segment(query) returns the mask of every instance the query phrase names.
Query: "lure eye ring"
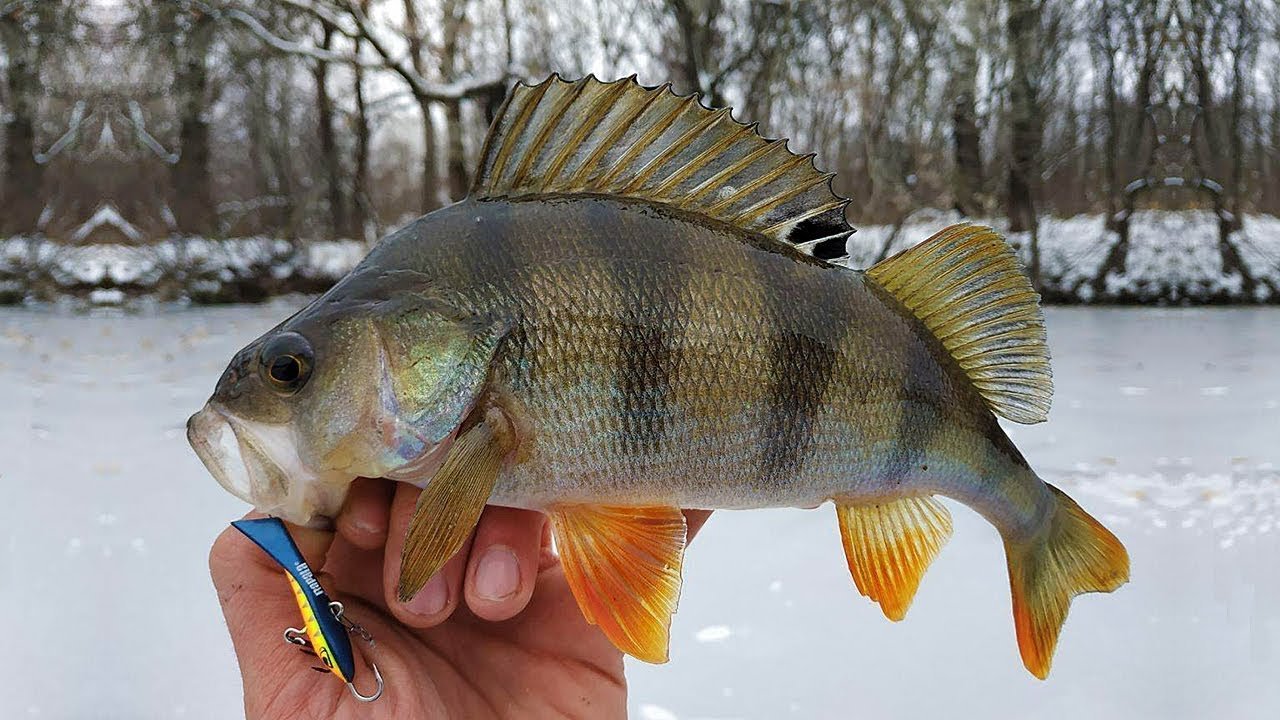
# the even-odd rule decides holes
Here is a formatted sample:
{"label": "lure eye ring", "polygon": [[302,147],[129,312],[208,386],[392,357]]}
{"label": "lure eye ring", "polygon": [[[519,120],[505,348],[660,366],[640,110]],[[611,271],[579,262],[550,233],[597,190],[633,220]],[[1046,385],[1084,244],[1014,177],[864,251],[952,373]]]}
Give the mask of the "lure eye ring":
{"label": "lure eye ring", "polygon": [[265,342],[259,354],[259,372],[263,380],[268,386],[281,395],[294,395],[309,381],[314,363],[314,354],[309,342],[299,333],[287,332],[278,335]]}

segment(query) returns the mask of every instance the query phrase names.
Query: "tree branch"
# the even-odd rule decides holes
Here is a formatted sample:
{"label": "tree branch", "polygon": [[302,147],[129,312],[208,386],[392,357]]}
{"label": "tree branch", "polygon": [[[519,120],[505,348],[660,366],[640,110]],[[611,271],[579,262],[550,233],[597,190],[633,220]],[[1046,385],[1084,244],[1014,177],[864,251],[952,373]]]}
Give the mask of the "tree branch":
{"label": "tree branch", "polygon": [[130,101],[129,106],[129,114],[128,119],[135,129],[135,136],[140,144],[150,150],[165,163],[171,165],[176,164],[180,157],[179,153],[167,151],[163,144],[146,130],[145,119],[142,108],[137,101]]}
{"label": "tree branch", "polygon": [[280,38],[267,29],[258,19],[238,8],[227,8],[221,13],[224,17],[240,24],[250,31],[253,35],[274,49],[287,54],[305,57],[318,61],[377,67],[363,62],[359,59],[306,44]]}
{"label": "tree branch", "polygon": [[511,68],[506,68],[496,76],[480,77],[444,84],[430,83],[402,60],[395,59],[386,45],[378,36],[368,16],[351,0],[343,0],[343,8],[355,20],[360,37],[367,41],[382,59],[385,66],[400,76],[409,86],[417,101],[451,102],[481,94],[506,84],[507,78],[512,75]]}
{"label": "tree branch", "polygon": [[361,37],[358,31],[349,27],[341,16],[324,6],[312,4],[306,0],[276,0],[277,4],[308,14],[333,27],[335,31],[352,40],[357,40]]}

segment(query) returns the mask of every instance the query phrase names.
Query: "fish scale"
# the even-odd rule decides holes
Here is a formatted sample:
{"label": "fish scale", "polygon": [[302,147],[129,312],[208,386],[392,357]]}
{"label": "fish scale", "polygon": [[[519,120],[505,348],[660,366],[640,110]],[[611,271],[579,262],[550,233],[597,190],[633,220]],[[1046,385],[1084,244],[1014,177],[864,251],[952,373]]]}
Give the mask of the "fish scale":
{"label": "fish scale", "polygon": [[301,523],[330,522],[355,476],[387,477],[423,487],[405,539],[397,596],[407,602],[466,542],[487,503],[547,512],[566,581],[584,614],[622,651],[652,663],[666,660],[686,536],[682,509],[809,507],[833,501],[853,583],[893,620],[904,617],[925,571],[953,529],[942,495],[971,506],[998,528],[1006,550],[1018,646],[1027,669],[1044,678],[1073,595],[1119,588],[1129,575],[1124,545],[1071,499],[1039,478],[998,424],[996,414],[1019,423],[1046,420],[1052,391],[1045,330],[1036,295],[1008,245],[992,229],[959,224],[862,272],[832,263],[850,232],[844,205],[811,160],[690,98],[628,80],[567,82],[555,76],[535,86],[517,86],[496,115],[467,200],[423,217],[383,240],[341,283],[240,352],[187,432],[197,453],[221,484],[262,510]]}
{"label": "fish scale", "polygon": [[[672,229],[670,217],[637,210],[634,205],[596,197],[589,201],[598,236],[589,243],[577,242],[563,206],[495,201],[459,204],[436,219],[442,230],[456,217],[458,232],[442,232],[441,253],[451,255],[455,247],[488,258],[502,251],[502,234],[466,233],[467,227],[488,228],[494,221],[473,222],[475,215],[505,218],[529,238],[520,251],[539,260],[520,263],[508,278],[485,266],[485,283],[449,275],[468,264],[421,268],[431,282],[472,289],[456,300],[466,313],[484,305],[517,310],[523,343],[510,343],[500,358],[513,394],[536,428],[557,428],[529,438],[529,460],[504,471],[495,490],[495,500],[537,507],[546,498],[595,498],[617,503],[653,501],[657,493],[675,496],[686,507],[810,505],[837,494],[875,495],[859,440],[901,423],[900,390],[911,386],[903,368],[871,382],[862,368],[880,368],[866,353],[903,353],[898,349],[916,347],[932,378],[943,373],[936,342],[931,347],[902,315],[888,311],[859,274],[800,263],[769,248],[742,243],[731,234],[691,225]],[[944,406],[982,421],[982,402],[954,369],[948,384],[926,398],[910,435],[893,434],[903,444],[927,432],[930,422],[941,422]],[[358,273],[338,289],[356,296],[365,294]],[[811,446],[816,435],[843,439],[817,453]],[[821,278],[823,311],[810,308],[816,278]],[[669,301],[623,304],[623,297],[650,301],[657,295]],[[631,342],[638,337],[666,338],[656,345]],[[687,439],[712,452],[688,453]]]}

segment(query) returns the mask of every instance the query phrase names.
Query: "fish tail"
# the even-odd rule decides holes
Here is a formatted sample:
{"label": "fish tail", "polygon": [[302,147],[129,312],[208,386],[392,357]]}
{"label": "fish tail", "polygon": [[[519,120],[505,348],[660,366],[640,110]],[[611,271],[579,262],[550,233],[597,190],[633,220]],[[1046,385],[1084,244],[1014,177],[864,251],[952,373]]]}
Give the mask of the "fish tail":
{"label": "fish tail", "polygon": [[1054,503],[1041,531],[1028,539],[1005,539],[1015,625],[1019,649],[1026,668],[1039,679],[1047,677],[1060,630],[1074,596],[1085,592],[1111,592],[1125,583],[1129,576],[1129,559],[1126,549],[1114,535],[1063,492],[1046,484],[1053,496]]}

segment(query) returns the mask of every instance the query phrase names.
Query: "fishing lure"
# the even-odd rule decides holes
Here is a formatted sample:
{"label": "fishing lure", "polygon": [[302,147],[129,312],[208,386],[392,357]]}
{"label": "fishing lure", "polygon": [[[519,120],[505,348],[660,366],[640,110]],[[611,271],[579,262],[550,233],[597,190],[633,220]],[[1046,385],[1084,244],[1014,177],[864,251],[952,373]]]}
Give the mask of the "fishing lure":
{"label": "fishing lure", "polygon": [[355,661],[349,633],[358,635],[372,646],[374,640],[366,630],[345,616],[342,603],[331,600],[319,583],[281,520],[274,517],[235,521],[232,525],[256,544],[284,569],[303,619],[304,628],[287,628],[284,632],[285,641],[312,651],[330,672],[343,681],[356,699],[363,702],[373,702],[381,696],[385,683],[375,663],[370,664],[378,687],[372,695],[362,695],[354,685]]}

